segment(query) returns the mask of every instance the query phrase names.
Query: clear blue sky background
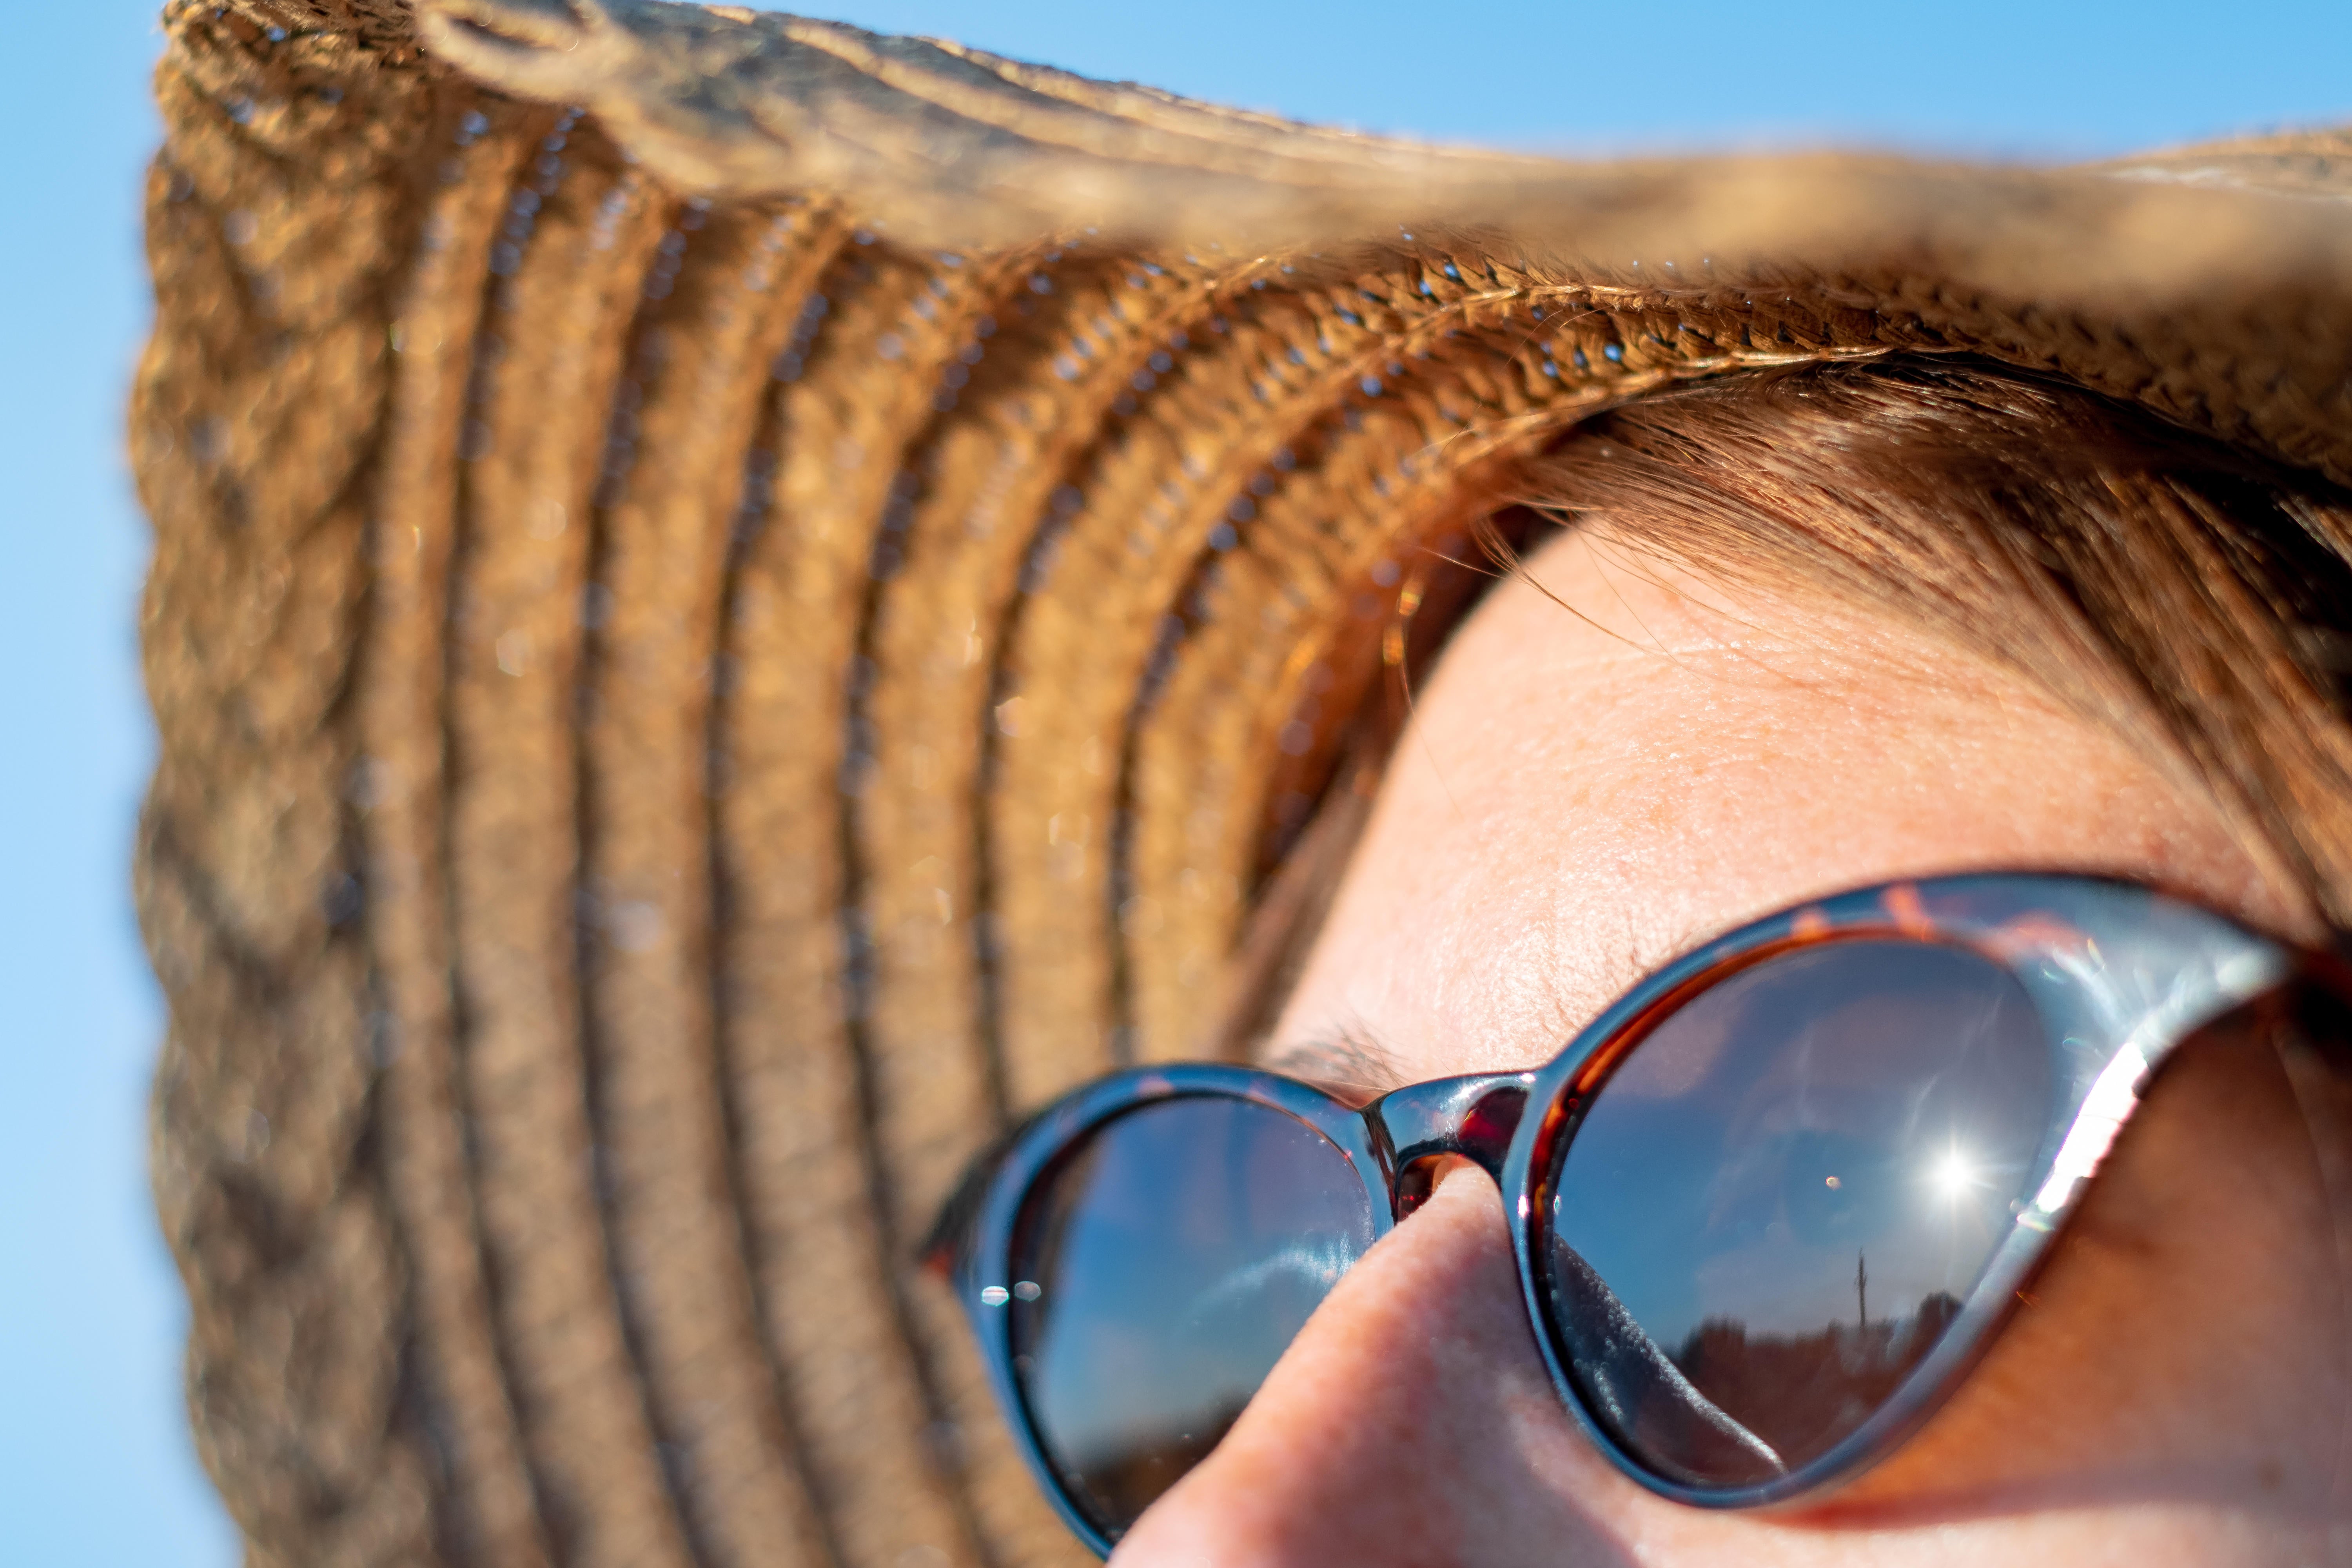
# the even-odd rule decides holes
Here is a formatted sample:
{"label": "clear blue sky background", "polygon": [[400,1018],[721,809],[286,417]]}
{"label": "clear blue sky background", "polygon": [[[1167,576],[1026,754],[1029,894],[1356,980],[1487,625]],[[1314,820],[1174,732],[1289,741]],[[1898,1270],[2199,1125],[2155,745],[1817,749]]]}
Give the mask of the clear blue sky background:
{"label": "clear blue sky background", "polygon": [[[185,1310],[148,1211],[142,1152],[144,1085],[162,1021],[128,909],[127,861],[136,799],[153,745],[136,682],[134,601],[147,544],[119,456],[120,407],[147,310],[137,236],[141,168],[157,135],[144,86],[159,42],[147,0],[0,0],[0,1562],[218,1568],[234,1561],[234,1542],[195,1466],[180,1411],[177,1344]],[[831,13],[877,29],[950,35],[995,51],[1315,120],[1444,138],[1566,150],[1863,141],[2004,157],[2081,157],[2254,128],[2352,117],[2352,6],[2344,0],[2231,4],[1794,0],[1652,7],[1495,0],[1454,11],[1424,0],[1189,0],[1156,5],[1073,0],[838,0]]]}

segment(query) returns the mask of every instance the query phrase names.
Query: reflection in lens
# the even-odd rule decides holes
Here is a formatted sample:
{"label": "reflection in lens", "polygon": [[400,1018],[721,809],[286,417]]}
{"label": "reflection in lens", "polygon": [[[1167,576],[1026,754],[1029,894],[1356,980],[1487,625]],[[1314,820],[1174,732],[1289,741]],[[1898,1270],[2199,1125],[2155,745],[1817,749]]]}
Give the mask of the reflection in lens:
{"label": "reflection in lens", "polygon": [[1362,1183],[1339,1150],[1308,1125],[1269,1107],[1227,1098],[1184,1098],[1155,1102],[1108,1122],[1030,1193],[1014,1242],[1012,1313],[1016,1373],[1042,1444],[1073,1502],[1112,1540],[1214,1447],[1327,1291],[1373,1240],[1372,1211]]}
{"label": "reflection in lens", "polygon": [[1636,1047],[1597,1092],[1555,1170],[1545,1283],[1575,1381],[1588,1408],[1632,1454],[1666,1478],[1701,1489],[1769,1481],[1821,1456],[1883,1405],[1942,1335],[2010,1228],[2047,1127],[2053,1087],[2050,1048],[2031,1002],[2009,973],[1972,952],[1924,943],[1856,940],[1802,949],[1741,972],[1678,1009]]}

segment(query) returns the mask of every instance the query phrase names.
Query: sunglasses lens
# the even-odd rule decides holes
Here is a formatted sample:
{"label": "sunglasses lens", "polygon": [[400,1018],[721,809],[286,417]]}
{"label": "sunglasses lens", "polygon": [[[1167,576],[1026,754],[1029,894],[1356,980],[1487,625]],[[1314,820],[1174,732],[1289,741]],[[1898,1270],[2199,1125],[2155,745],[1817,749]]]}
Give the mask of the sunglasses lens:
{"label": "sunglasses lens", "polygon": [[1665,1479],[1703,1490],[1748,1487],[1799,1470],[1879,1411],[1944,1334],[2009,1230],[2053,1117],[2053,1071],[2045,1032],[2029,999],[2009,973],[1970,952],[1923,943],[1855,940],[1799,950],[1738,973],[1675,1011],[1633,1048],[1596,1092],[1553,1173],[1545,1272],[1553,1321],[1586,1408],[1632,1456]]}
{"label": "sunglasses lens", "polygon": [[1215,1446],[1325,1294],[1373,1241],[1373,1214],[1362,1182],[1339,1149],[1302,1121],[1247,1100],[1201,1097],[1156,1101],[1107,1122],[1032,1189],[1015,1231],[1012,1322],[1015,1370],[1036,1435],[1070,1501],[1112,1540]]}

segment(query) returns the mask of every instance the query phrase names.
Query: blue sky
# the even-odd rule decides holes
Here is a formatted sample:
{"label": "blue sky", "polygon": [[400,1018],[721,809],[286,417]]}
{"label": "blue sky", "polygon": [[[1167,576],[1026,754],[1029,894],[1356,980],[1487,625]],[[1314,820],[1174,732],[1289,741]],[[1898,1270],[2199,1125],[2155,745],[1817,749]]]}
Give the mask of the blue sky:
{"label": "blue sky", "polygon": [[[145,0],[0,0],[0,185],[11,242],[0,253],[0,1554],[16,1563],[225,1568],[234,1543],[195,1468],[180,1410],[177,1341],[184,1310],[147,1209],[142,1152],[144,1084],[162,1020],[128,910],[128,838],[152,744],[135,675],[135,597],[146,544],[119,456],[120,406],[147,310],[137,238],[141,168],[157,136],[144,86],[159,41]],[[996,51],[1217,100],[1375,130],[1566,151],[1855,142],[2000,157],[2088,156],[2246,129],[2352,117],[2352,5],[2315,4],[1816,3],[1635,7],[1488,0],[1477,6],[1211,0],[1143,7],[1069,0],[840,2],[830,13],[882,30],[946,34]]]}

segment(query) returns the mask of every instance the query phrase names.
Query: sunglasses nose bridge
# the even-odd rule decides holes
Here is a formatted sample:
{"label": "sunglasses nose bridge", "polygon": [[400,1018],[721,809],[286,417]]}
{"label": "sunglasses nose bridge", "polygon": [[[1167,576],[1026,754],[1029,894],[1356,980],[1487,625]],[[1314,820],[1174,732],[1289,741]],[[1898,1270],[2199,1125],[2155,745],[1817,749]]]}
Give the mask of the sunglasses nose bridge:
{"label": "sunglasses nose bridge", "polygon": [[1367,1106],[1364,1112],[1388,1155],[1395,1217],[1402,1219],[1425,1201],[1445,1158],[1465,1158],[1478,1165],[1499,1183],[1503,1162],[1527,1103],[1534,1073],[1457,1077],[1406,1086]]}

